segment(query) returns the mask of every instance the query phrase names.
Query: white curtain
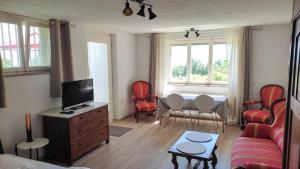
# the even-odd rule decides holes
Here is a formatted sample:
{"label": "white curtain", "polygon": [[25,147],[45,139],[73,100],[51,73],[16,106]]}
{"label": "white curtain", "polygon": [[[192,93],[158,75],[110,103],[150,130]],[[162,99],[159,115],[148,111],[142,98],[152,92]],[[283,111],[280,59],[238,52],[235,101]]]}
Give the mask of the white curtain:
{"label": "white curtain", "polygon": [[154,84],[155,90],[154,88],[155,93],[153,93],[157,96],[162,96],[164,95],[164,91],[167,83],[169,72],[169,61],[171,45],[169,38],[164,34],[154,34],[152,38],[152,57],[155,57],[155,63],[153,66],[156,68],[151,69],[152,73],[151,81],[154,81],[155,86]]}
{"label": "white curtain", "polygon": [[239,123],[240,115],[240,113],[242,109],[242,103],[244,99],[245,89],[245,79],[244,75],[246,74],[246,59],[245,50],[246,39],[245,28],[237,28],[228,32],[226,37],[227,45],[227,54],[230,60],[229,77],[228,91],[229,107],[229,113],[227,117],[227,123],[231,125],[234,125]]}

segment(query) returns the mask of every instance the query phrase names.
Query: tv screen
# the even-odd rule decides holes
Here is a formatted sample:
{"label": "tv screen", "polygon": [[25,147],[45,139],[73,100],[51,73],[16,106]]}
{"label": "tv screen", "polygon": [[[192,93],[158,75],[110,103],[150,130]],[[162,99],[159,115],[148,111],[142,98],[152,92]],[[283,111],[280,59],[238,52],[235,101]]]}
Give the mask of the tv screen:
{"label": "tv screen", "polygon": [[62,107],[64,108],[69,107],[80,104],[90,102],[94,100],[93,85],[93,79],[87,79],[85,80],[74,81],[68,82],[63,82],[62,85]]}

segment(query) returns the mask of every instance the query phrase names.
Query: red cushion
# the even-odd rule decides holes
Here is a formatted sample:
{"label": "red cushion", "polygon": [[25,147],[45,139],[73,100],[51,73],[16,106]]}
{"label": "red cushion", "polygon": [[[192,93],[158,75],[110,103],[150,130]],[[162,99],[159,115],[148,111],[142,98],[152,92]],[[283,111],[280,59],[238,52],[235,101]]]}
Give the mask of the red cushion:
{"label": "red cushion", "polygon": [[274,141],[266,139],[254,138],[243,137],[239,137],[235,142],[233,146],[233,150],[231,156],[231,167],[234,168],[243,167],[247,169],[281,169],[282,161],[282,152]]}
{"label": "red cushion", "polygon": [[271,120],[272,116],[270,112],[265,110],[248,110],[243,113],[244,119],[248,120],[247,121],[247,123],[269,123]]}
{"label": "red cushion", "polygon": [[139,111],[153,111],[157,109],[157,106],[155,102],[139,101],[134,105],[136,105],[136,109]]}
{"label": "red cushion", "polygon": [[146,82],[141,81],[137,81],[133,83],[132,87],[133,95],[134,95],[136,99],[140,100],[144,100],[148,98],[147,97],[149,94],[149,84]]}
{"label": "red cushion", "polygon": [[266,85],[268,86],[264,86],[261,91],[261,95],[262,103],[265,108],[270,109],[273,102],[278,99],[282,98],[284,94],[284,90],[283,88],[276,85]]}

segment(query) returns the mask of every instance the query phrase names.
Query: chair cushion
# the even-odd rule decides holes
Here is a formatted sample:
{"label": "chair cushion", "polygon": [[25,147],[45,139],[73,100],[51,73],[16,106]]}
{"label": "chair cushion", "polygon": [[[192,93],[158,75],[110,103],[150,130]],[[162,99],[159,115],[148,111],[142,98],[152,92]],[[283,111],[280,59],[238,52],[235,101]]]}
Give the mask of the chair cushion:
{"label": "chair cushion", "polygon": [[244,118],[247,120],[247,123],[269,123],[271,120],[272,116],[270,112],[266,110],[248,110],[243,113]]}
{"label": "chair cushion", "polygon": [[135,104],[137,110],[140,111],[153,111],[157,109],[157,106],[155,102],[139,101]]}
{"label": "chair cushion", "polygon": [[274,141],[267,139],[254,138],[244,137],[239,137],[235,142],[233,146],[231,157],[231,167],[234,169],[234,168],[243,167],[247,169],[281,169],[282,161],[282,152]]}

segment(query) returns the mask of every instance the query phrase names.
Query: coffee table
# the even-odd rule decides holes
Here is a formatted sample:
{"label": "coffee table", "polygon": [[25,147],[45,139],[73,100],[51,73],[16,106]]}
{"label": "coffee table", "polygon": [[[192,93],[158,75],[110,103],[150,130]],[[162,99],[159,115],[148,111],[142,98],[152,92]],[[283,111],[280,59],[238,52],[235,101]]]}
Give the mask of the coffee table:
{"label": "coffee table", "polygon": [[194,132],[196,131],[185,131],[180,137],[171,147],[168,152],[168,153],[172,154],[172,162],[174,166],[174,169],[178,169],[177,155],[178,156],[179,156],[187,158],[188,162],[190,163],[192,159],[195,159],[199,161],[194,165],[193,169],[197,169],[201,162],[202,160],[204,163],[204,169],[208,169],[209,168],[208,163],[210,160],[213,167],[214,169],[217,163],[217,158],[215,154],[215,150],[217,149],[217,145],[216,144],[219,136],[218,134],[214,134],[201,132],[195,132],[198,133],[207,134],[211,135],[212,139],[212,140],[208,142],[198,143],[201,144],[206,148],[206,152],[199,154],[194,155],[185,153],[182,152],[177,150],[177,145],[178,145],[184,142],[191,142],[185,138],[188,133]]}

